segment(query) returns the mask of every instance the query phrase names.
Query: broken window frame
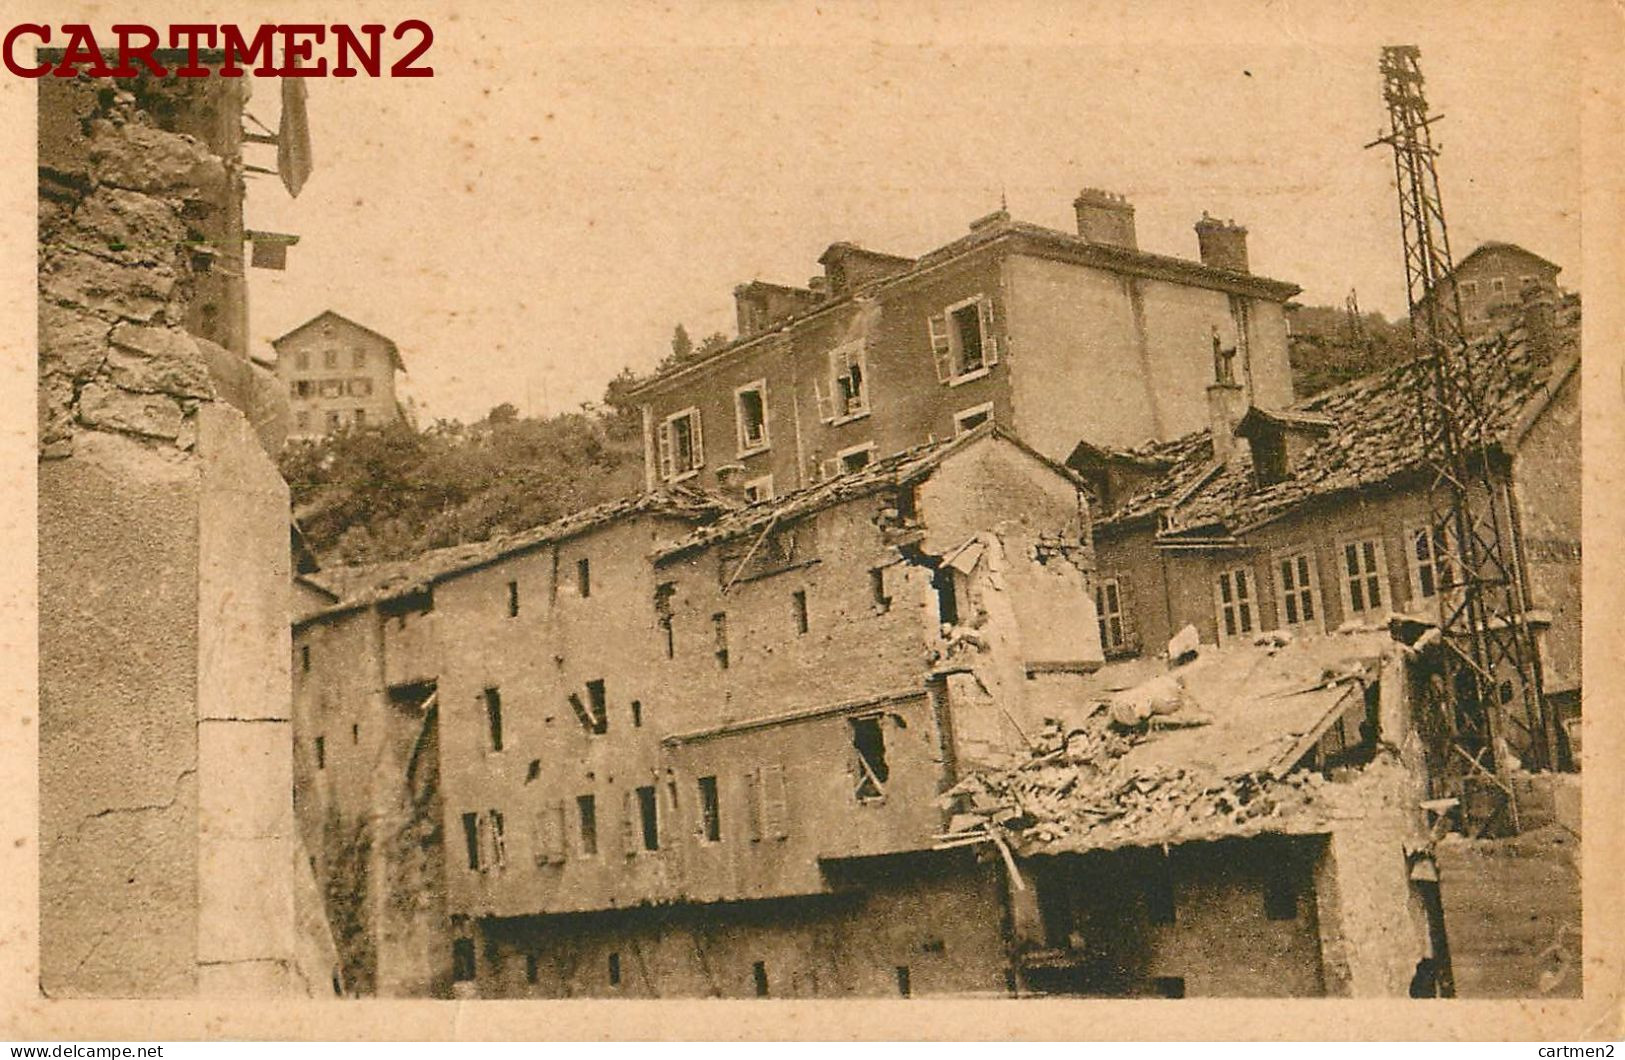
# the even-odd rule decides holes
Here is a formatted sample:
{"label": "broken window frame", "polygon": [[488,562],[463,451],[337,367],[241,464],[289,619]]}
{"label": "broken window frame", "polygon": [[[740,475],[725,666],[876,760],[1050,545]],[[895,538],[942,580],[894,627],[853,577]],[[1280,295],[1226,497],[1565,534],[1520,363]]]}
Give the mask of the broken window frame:
{"label": "broken window frame", "polygon": [[719,778],[715,775],[705,775],[697,778],[699,818],[699,840],[702,844],[711,845],[721,843],[723,835],[720,807],[721,800]]}
{"label": "broken window frame", "polygon": [[490,868],[500,871],[506,866],[504,818],[500,810],[493,808],[487,812],[488,830],[491,858]]}
{"label": "broken window frame", "polygon": [[[998,342],[996,336],[994,302],[988,295],[980,293],[946,306],[941,312],[927,318],[929,340],[939,382],[952,387],[985,377],[998,362]],[[957,314],[974,305],[977,326],[978,354],[974,365],[966,361],[966,350]]]}
{"label": "broken window frame", "polygon": [[1277,628],[1293,632],[1318,633],[1325,629],[1325,611],[1321,593],[1318,558],[1313,547],[1278,551],[1272,555],[1270,569],[1275,594]]}
{"label": "broken window frame", "polygon": [[637,807],[642,852],[657,852],[660,848],[660,838],[657,788],[653,784],[635,787],[634,797]]}
{"label": "broken window frame", "polygon": [[595,795],[591,793],[576,796],[577,848],[582,858],[595,858],[599,852]]}
{"label": "broken window frame", "polygon": [[1098,629],[1102,651],[1106,654],[1128,651],[1127,626],[1124,616],[1122,585],[1120,578],[1114,575],[1097,579],[1095,587],[1095,599]]}
{"label": "broken window frame", "polygon": [[1425,525],[1408,526],[1405,531],[1406,550],[1411,598],[1412,602],[1437,601],[1440,591],[1449,592],[1456,588],[1453,558],[1456,550],[1448,546],[1454,537],[1453,530],[1443,526],[1429,527]]}
{"label": "broken window frame", "polygon": [[826,424],[835,425],[853,421],[865,417],[871,412],[870,389],[871,380],[868,371],[865,340],[859,339],[838,346],[828,352],[824,379],[814,378],[813,383],[819,419]]}
{"label": "broken window frame", "polygon": [[[874,462],[874,456],[877,446],[872,440],[851,446],[838,451],[835,458],[838,469],[837,475],[851,474],[864,469]],[[862,462],[854,465],[853,458],[863,456]]]}
{"label": "broken window frame", "polygon": [[[734,389],[734,406],[736,422],[737,457],[745,457],[769,450],[771,446],[768,423],[767,400],[767,383],[763,377]],[[753,439],[748,430],[749,422],[746,406],[746,397],[754,393],[759,408],[758,435]]]}
{"label": "broken window frame", "polygon": [[496,686],[488,686],[481,691],[481,701],[485,709],[486,721],[487,750],[491,753],[501,753],[503,749],[503,726],[502,703],[500,689]]}
{"label": "broken window frame", "polygon": [[1222,644],[1228,641],[1250,637],[1258,632],[1256,578],[1249,566],[1239,566],[1220,571],[1214,578],[1214,592],[1217,641]]}
{"label": "broken window frame", "polygon": [[1384,615],[1391,609],[1390,590],[1383,539],[1375,532],[1342,537],[1337,542],[1338,581],[1345,620]]}
{"label": "broken window frame", "polygon": [[768,474],[746,481],[741,488],[748,502],[754,503],[775,498],[774,479],[773,474]]}
{"label": "broken window frame", "polygon": [[[703,424],[700,409],[696,406],[691,406],[664,417],[657,435],[658,463],[662,479],[668,483],[677,483],[696,476],[704,466]],[[683,460],[679,460],[677,424],[687,422],[687,453]]]}
{"label": "broken window frame", "polygon": [[[983,424],[993,419],[993,403],[989,401],[961,410],[954,415],[954,436],[958,437],[970,432]],[[977,421],[970,424],[970,420]]]}
{"label": "broken window frame", "polygon": [[[853,794],[861,804],[884,800],[890,775],[890,767],[886,757],[885,713],[878,712],[848,717],[851,742],[859,779]],[[865,750],[865,741],[859,738],[864,731],[873,731],[874,737],[872,752]]]}
{"label": "broken window frame", "polygon": [[798,636],[805,635],[810,632],[810,616],[807,590],[799,589],[792,592],[792,609],[795,631]]}

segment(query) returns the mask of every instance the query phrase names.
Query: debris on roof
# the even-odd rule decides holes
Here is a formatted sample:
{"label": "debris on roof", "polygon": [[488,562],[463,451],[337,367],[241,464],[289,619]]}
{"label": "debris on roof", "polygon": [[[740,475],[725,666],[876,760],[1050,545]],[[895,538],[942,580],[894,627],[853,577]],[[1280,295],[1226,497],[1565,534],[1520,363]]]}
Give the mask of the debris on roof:
{"label": "debris on roof", "polygon": [[[1417,376],[1431,369],[1432,358],[1419,358],[1327,390],[1286,409],[1259,413],[1257,419],[1309,429],[1318,436],[1281,481],[1260,486],[1248,448],[1243,448],[1228,465],[1214,462],[1210,433],[1205,429],[1169,442],[1149,443],[1136,449],[1114,451],[1125,457],[1166,462],[1167,472],[1129,496],[1096,523],[1103,531],[1157,515],[1163,518],[1167,535],[1218,528],[1242,534],[1314,498],[1388,482],[1422,468],[1424,453],[1415,421]],[[1535,351],[1522,330],[1476,343],[1505,342],[1508,371],[1503,378],[1483,381],[1496,443],[1511,444],[1528,408],[1542,401],[1573,370],[1579,358],[1577,305],[1558,328],[1559,353]]]}
{"label": "debris on roof", "polygon": [[1334,798],[1323,791],[1336,785],[1314,770],[1298,768],[1320,747],[1351,748],[1363,742],[1367,687],[1379,680],[1385,662],[1398,651],[1383,632],[1221,648],[1204,645],[1194,661],[1170,670],[1163,659],[1109,663],[1090,678],[1076,716],[1055,719],[1035,737],[1031,755],[967,776],[942,797],[944,807],[955,811],[942,842],[952,845],[985,834],[998,835],[1022,853],[1050,853],[1160,844],[1271,832],[1294,833],[1322,830]]}

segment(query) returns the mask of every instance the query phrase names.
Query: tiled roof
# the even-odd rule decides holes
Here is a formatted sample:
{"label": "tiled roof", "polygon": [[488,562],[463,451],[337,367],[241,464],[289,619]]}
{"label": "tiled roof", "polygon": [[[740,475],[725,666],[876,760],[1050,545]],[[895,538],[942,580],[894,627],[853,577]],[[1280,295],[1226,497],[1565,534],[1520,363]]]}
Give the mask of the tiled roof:
{"label": "tiled roof", "polygon": [[339,596],[339,602],[305,617],[329,614],[419,593],[440,581],[461,572],[477,568],[508,555],[565,539],[634,514],[661,514],[703,522],[734,506],[731,501],[714,494],[679,486],[637,494],[590,507],[539,526],[488,540],[433,549],[406,560],[326,568],[305,578]]}
{"label": "tiled roof", "polygon": [[[1175,440],[1120,452],[1172,461],[1166,473],[1122,501],[1096,528],[1107,529],[1166,513],[1171,530],[1217,528],[1238,534],[1316,498],[1384,483],[1423,467],[1424,452],[1416,428],[1416,387],[1422,372],[1430,371],[1434,360],[1422,357],[1332,388],[1270,416],[1286,424],[1312,427],[1315,437],[1282,481],[1261,487],[1255,479],[1249,447],[1241,442],[1232,463],[1221,467],[1213,462],[1210,432],[1204,429]],[[1476,351],[1493,342],[1507,342],[1505,377],[1487,382],[1486,403],[1491,410],[1491,435],[1501,444],[1526,411],[1571,371],[1579,356],[1578,319],[1565,321],[1556,333],[1559,350],[1550,357],[1536,357],[1521,329],[1503,340],[1493,336],[1474,345]]]}

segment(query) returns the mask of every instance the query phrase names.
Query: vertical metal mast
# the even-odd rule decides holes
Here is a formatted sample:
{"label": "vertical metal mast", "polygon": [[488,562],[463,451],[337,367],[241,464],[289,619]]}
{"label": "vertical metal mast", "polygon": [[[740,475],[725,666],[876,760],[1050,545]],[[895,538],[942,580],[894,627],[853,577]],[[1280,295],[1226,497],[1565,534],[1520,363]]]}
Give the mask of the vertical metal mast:
{"label": "vertical metal mast", "polygon": [[1554,742],[1543,700],[1538,664],[1511,538],[1510,496],[1491,471],[1490,444],[1494,439],[1491,401],[1509,376],[1505,340],[1499,336],[1477,343],[1467,343],[1440,193],[1430,127],[1440,117],[1428,115],[1417,46],[1384,47],[1380,64],[1390,123],[1388,134],[1376,141],[1393,147],[1412,331],[1420,350],[1414,376],[1421,454],[1430,475],[1431,542],[1406,541],[1422,557],[1429,548],[1436,563],[1443,666],[1428,694],[1435,794],[1458,795],[1513,763],[1500,761],[1507,749],[1527,768],[1551,768]]}

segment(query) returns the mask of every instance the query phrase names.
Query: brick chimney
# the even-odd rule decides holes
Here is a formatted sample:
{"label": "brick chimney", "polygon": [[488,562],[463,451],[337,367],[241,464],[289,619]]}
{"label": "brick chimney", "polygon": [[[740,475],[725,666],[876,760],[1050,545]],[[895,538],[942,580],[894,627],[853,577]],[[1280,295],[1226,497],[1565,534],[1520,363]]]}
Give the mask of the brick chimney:
{"label": "brick chimney", "polygon": [[1124,196],[1093,188],[1084,188],[1074,201],[1079,236],[1091,242],[1137,250],[1137,242],[1133,207]]}
{"label": "brick chimney", "polygon": [[1201,263],[1210,267],[1243,273],[1249,272],[1246,242],[1247,229],[1230,221],[1224,221],[1211,217],[1204,211],[1202,218],[1194,226],[1198,238]]}

